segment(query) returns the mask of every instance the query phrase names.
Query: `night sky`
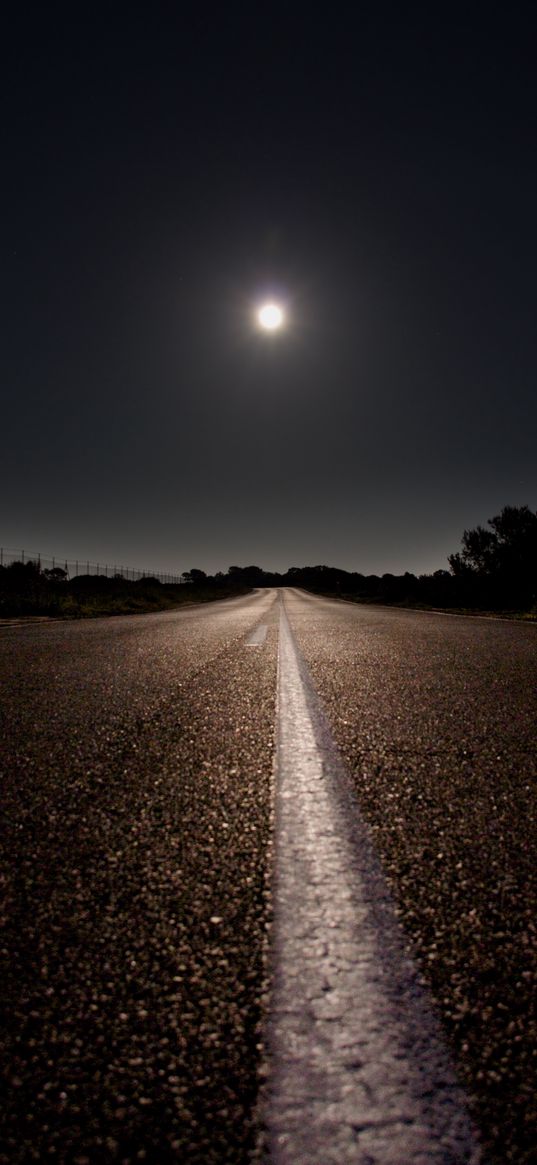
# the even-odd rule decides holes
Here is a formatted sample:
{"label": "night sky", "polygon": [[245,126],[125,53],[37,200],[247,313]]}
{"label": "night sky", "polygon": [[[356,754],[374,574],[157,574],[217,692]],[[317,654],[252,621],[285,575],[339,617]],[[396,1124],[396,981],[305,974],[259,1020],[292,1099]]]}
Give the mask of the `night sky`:
{"label": "night sky", "polygon": [[[371,573],[444,569],[465,528],[484,523],[506,504],[537,506],[536,420],[537,122],[535,4],[446,4],[222,4],[24,4],[3,18],[2,289],[0,545],[51,554],[175,570],[218,570],[254,563],[269,570],[320,563]],[[253,309],[267,297],[285,305],[287,326],[271,336],[255,327]]]}

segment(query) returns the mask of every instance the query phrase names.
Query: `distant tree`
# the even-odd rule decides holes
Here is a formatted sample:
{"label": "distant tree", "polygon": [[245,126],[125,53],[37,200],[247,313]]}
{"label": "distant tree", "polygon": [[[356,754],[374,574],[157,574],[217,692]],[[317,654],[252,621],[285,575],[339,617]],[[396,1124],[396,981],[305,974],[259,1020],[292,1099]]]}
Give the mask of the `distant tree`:
{"label": "distant tree", "polygon": [[253,586],[261,586],[265,580],[265,573],[263,569],[255,565],[250,565],[243,568],[242,573],[242,580],[246,585]]}
{"label": "distant tree", "polygon": [[182,577],[186,583],[193,585],[199,585],[205,581],[207,577],[206,572],[197,568],[193,568],[189,571],[183,572]]}
{"label": "distant tree", "polygon": [[260,587],[270,585],[270,576],[261,568],[254,564],[242,567],[237,565],[231,565],[228,569],[227,575],[228,579],[232,581],[233,585],[239,585],[245,587]]}
{"label": "distant tree", "polygon": [[24,562],[21,560],[15,560],[5,568],[12,576],[25,577],[29,578],[30,576],[37,577],[41,575],[41,569],[39,561],[29,559]]}
{"label": "distant tree", "polygon": [[489,521],[497,542],[499,567],[514,569],[535,569],[537,565],[537,514],[530,510],[528,506],[516,507],[506,506],[499,515]]}
{"label": "distant tree", "polygon": [[508,600],[523,604],[534,600],[537,589],[537,514],[526,505],[519,507],[507,506],[487,523],[489,529],[479,526],[474,529],[464,531],[462,539],[462,551],[449,557],[449,563],[454,576],[481,579],[489,585],[489,594],[495,595],[502,601]]}
{"label": "distant tree", "polygon": [[[20,605],[11,613],[26,613],[31,613],[31,604],[35,602],[46,589],[46,583],[39,562],[32,560],[23,561],[15,561],[3,568],[0,577],[0,591],[9,597],[10,602],[14,601]],[[30,603],[30,607],[24,608],[26,603]],[[5,609],[1,601],[0,608]],[[22,606],[18,603],[20,599]]]}
{"label": "distant tree", "polygon": [[449,556],[448,560],[454,574],[460,574],[470,570],[484,575],[494,571],[496,560],[497,540],[493,532],[479,526],[472,530],[465,530],[462,539],[462,551]]}
{"label": "distant tree", "polygon": [[43,574],[50,582],[56,582],[65,581],[67,578],[67,571],[61,567],[45,568]]}
{"label": "distant tree", "polygon": [[21,592],[36,591],[34,589],[43,587],[44,576],[39,562],[34,560],[16,560],[2,569],[2,585],[10,591]]}

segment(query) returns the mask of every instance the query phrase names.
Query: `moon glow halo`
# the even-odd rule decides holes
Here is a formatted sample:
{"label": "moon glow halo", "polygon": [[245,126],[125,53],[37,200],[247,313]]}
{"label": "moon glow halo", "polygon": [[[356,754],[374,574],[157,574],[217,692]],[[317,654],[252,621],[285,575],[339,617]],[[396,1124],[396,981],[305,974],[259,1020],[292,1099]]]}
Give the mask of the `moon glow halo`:
{"label": "moon glow halo", "polygon": [[282,309],[276,302],[266,302],[258,309],[257,316],[258,324],[263,330],[270,331],[278,330],[282,325],[284,321],[284,314]]}

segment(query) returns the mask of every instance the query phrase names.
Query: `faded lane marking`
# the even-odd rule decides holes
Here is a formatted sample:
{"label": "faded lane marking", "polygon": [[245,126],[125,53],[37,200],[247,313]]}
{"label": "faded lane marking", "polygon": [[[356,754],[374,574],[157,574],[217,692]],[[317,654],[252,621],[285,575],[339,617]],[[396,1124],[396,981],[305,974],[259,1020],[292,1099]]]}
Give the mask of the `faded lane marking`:
{"label": "faded lane marking", "polygon": [[282,605],[279,649],[274,906],[272,941],[273,980],[267,1033],[268,1075],[262,1098],[265,1159],[275,1165],[474,1165],[481,1160],[476,1138],[437,1026],[416,969],[407,954],[388,891],[303,660],[299,655]]}
{"label": "faded lane marking", "polygon": [[250,635],[246,641],[245,646],[252,647],[262,646],[266,638],[268,628],[268,624],[260,624]]}

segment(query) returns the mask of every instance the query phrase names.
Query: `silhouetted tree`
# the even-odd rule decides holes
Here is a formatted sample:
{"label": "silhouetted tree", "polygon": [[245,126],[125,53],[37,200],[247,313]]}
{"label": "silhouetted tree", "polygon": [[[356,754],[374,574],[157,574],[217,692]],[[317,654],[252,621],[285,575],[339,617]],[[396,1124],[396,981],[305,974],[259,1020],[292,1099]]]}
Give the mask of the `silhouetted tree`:
{"label": "silhouetted tree", "polygon": [[59,582],[67,580],[67,571],[60,567],[54,567],[52,568],[46,568],[43,572],[44,576],[51,582]]}
{"label": "silhouetted tree", "polygon": [[448,557],[453,574],[463,580],[480,580],[486,589],[487,596],[494,602],[506,602],[524,605],[535,601],[537,586],[537,514],[526,505],[519,507],[507,506],[487,523],[490,529],[479,526],[472,530],[464,530],[461,551]]}
{"label": "silhouetted tree", "polygon": [[238,583],[243,586],[259,587],[267,584],[267,573],[261,568],[256,565],[250,565],[243,567],[233,565],[228,568],[228,576],[234,583]]}
{"label": "silhouetted tree", "polygon": [[496,539],[494,533],[480,526],[472,530],[465,530],[462,539],[462,552],[448,556],[448,560],[454,574],[462,574],[469,571],[485,574],[493,572],[495,567]]}
{"label": "silhouetted tree", "polygon": [[201,585],[207,578],[207,574],[202,570],[193,567],[190,571],[183,572],[182,577],[186,583],[193,585]]}

